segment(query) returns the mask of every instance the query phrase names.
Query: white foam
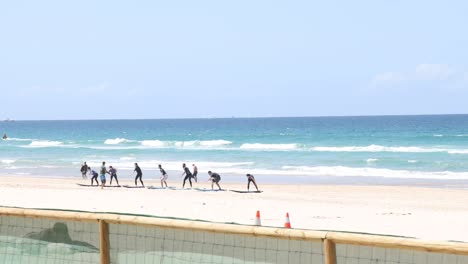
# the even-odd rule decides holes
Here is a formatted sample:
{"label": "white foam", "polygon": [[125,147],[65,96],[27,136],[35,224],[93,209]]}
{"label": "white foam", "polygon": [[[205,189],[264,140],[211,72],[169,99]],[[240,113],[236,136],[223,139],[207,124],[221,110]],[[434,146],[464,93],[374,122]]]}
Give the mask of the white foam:
{"label": "white foam", "polygon": [[9,164],[7,165],[15,163],[16,161],[17,160],[4,159],[6,160],[1,160],[0,162],[4,164]]}
{"label": "white foam", "polygon": [[443,137],[443,135],[441,134],[435,134],[432,136],[437,137]]}
{"label": "white foam", "polygon": [[233,143],[230,141],[224,140],[220,139],[222,140],[214,140],[200,141],[200,145],[203,146],[213,147],[214,146],[220,146],[229,145]]}
{"label": "white foam", "polygon": [[408,163],[416,163],[419,161],[415,160],[408,160]]}
{"label": "white foam", "polygon": [[120,160],[135,160],[135,157],[121,157]]}
{"label": "white foam", "polygon": [[178,148],[194,148],[198,146],[201,146],[200,141],[179,141],[175,142],[167,142],[165,143],[169,146],[174,146]]}
{"label": "white foam", "polygon": [[151,147],[137,146],[120,146],[110,145],[108,146],[82,146],[79,148],[86,148],[98,150],[124,150],[141,149],[147,149]]}
{"label": "white foam", "polygon": [[161,147],[165,147],[166,145],[166,143],[162,141],[158,140],[143,140],[142,142],[141,140],[141,145],[144,146],[152,147],[156,147],[160,148]]}
{"label": "white foam", "polygon": [[233,167],[246,166],[250,166],[254,164],[254,162],[218,162],[200,161],[196,161],[198,162],[193,162],[190,164],[195,164],[200,167],[206,167],[204,168],[215,167]]}
{"label": "white foam", "polygon": [[299,149],[299,145],[294,143],[288,144],[272,144],[252,143],[245,143],[240,146],[240,149],[249,150],[284,150],[282,151],[290,150],[294,150]]}
{"label": "white foam", "polygon": [[[162,161],[154,162],[149,162],[154,165],[161,164],[166,170],[181,171],[182,173],[182,163],[185,163],[192,171],[192,164],[196,165],[200,173],[206,173],[210,170],[215,171],[221,173],[235,173],[247,171],[249,167],[255,163],[251,162],[224,162],[202,161],[184,161],[186,162],[178,161]],[[145,162],[141,163],[144,164]]]}
{"label": "white foam", "polygon": [[121,150],[144,149],[156,149],[161,148],[178,149],[205,150],[209,149],[214,150],[235,150],[258,151],[305,151],[328,152],[369,152],[373,153],[382,152],[407,153],[440,153],[444,152],[450,154],[468,154],[468,149],[443,148],[431,147],[405,146],[383,146],[379,145],[359,146],[344,146],[340,147],[330,146],[320,146],[309,148],[304,147],[303,145],[294,143],[284,144],[243,143],[240,147],[228,146],[233,143],[225,140],[191,141],[172,141],[150,140],[142,140],[139,145],[123,145],[119,144],[95,145],[84,145],[66,144],[56,141],[34,141],[28,145],[18,147],[52,147],[75,148],[85,148],[101,150]]}
{"label": "white foam", "polygon": [[457,150],[448,150],[448,153],[451,154],[468,154],[468,149],[461,149]]}
{"label": "white foam", "polygon": [[116,138],[114,139],[106,139],[104,142],[104,144],[110,145],[114,145],[127,142],[132,142],[132,140],[128,140],[124,138]]}
{"label": "white foam", "polygon": [[333,147],[313,147],[312,150],[322,152],[390,152],[413,153],[420,153],[443,152],[448,152],[448,149],[434,148],[427,148],[410,146],[408,147],[399,147],[401,146],[394,147],[390,147],[378,145],[370,145],[368,146],[355,146]]}
{"label": "white foam", "polygon": [[34,147],[38,148],[43,147],[55,147],[63,145],[63,142],[57,141],[39,140],[40,141],[35,141],[31,142],[28,146],[30,147]]}
{"label": "white foam", "polygon": [[15,138],[8,138],[5,140],[10,141],[32,141],[35,139],[29,139]]}
{"label": "white foam", "polygon": [[[315,167],[303,166],[284,166],[280,169],[272,169],[252,168],[243,166],[239,167],[230,167],[214,166],[210,169],[222,174],[226,174],[245,175],[246,173],[250,173],[254,175],[260,175],[284,177],[292,176],[331,177],[378,177],[389,178],[412,179],[440,179],[444,180],[467,179],[468,181],[468,172],[453,172],[447,171],[433,172],[385,169],[364,167],[356,168],[341,166],[319,166]],[[180,164],[178,162],[175,167],[163,165],[164,168],[168,168],[170,170],[181,170]],[[197,164],[200,172],[205,174],[205,167]],[[190,167],[191,163],[186,163]]]}
{"label": "white foam", "polygon": [[370,158],[365,161],[368,163],[374,163],[378,161],[378,159],[374,158]]}
{"label": "white foam", "polygon": [[150,140],[144,140],[140,142],[142,147],[151,148],[198,148],[196,147],[212,148],[224,146],[232,144],[232,142],[230,141],[219,139],[221,140],[208,140],[202,141],[198,140],[188,141],[172,141]]}
{"label": "white foam", "polygon": [[[223,140],[210,140],[202,141],[197,140],[193,141],[178,141],[173,144],[174,146],[179,147],[194,147],[198,146],[207,147],[212,147],[223,146],[232,144],[232,142],[231,141]],[[172,145],[169,142],[165,144]]]}
{"label": "white foam", "polygon": [[[201,173],[205,173],[209,170],[214,170],[220,172],[229,172],[236,173],[240,169],[245,169],[246,170],[254,164],[253,162],[222,162],[200,161],[175,161],[153,160],[139,160],[137,162],[144,172],[148,170],[157,170],[160,163],[165,170],[180,171],[182,174],[182,164],[185,163],[192,170],[192,164],[196,164],[200,172]],[[119,160],[107,160],[106,163],[120,170],[121,169],[133,170],[135,162],[131,161]],[[102,160],[89,160],[87,164],[93,168],[101,167]]]}
{"label": "white foam", "polygon": [[456,172],[446,171],[432,172],[420,171],[398,170],[375,168],[356,168],[341,166],[332,166],[328,167],[324,166],[311,167],[305,166],[283,166],[282,169],[286,171],[279,171],[274,174],[282,174],[293,175],[316,176],[354,176],[377,177],[393,178],[416,179],[442,179],[447,180],[464,179],[468,179],[468,172]]}
{"label": "white foam", "polygon": [[13,174],[18,175],[33,175],[31,173],[25,172],[16,172]]}
{"label": "white foam", "polygon": [[42,165],[38,167],[43,168],[49,168],[47,169],[59,168],[59,166],[47,165]]}
{"label": "white foam", "polygon": [[35,169],[38,167],[26,166],[9,166],[4,169],[12,170],[16,170],[31,169]]}

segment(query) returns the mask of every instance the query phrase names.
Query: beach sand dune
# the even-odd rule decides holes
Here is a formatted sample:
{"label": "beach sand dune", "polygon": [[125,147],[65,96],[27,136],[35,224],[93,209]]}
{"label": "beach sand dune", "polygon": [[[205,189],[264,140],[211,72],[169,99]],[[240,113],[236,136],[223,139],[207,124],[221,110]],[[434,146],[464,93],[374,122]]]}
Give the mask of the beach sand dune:
{"label": "beach sand dune", "polygon": [[[261,211],[262,225],[280,227],[284,225],[285,215],[288,211],[293,228],[346,231],[414,237],[423,239],[468,241],[468,190],[395,186],[345,186],[315,185],[261,185],[262,193],[208,192],[193,190],[175,190],[112,188],[80,187],[76,183],[90,184],[88,180],[58,178],[36,177],[0,176],[0,205],[14,207],[67,209],[97,212],[115,212],[141,214],[165,217],[172,217],[244,224],[250,225],[254,223],[256,210]],[[227,189],[246,190],[245,184],[223,183],[222,187]],[[208,182],[199,182],[193,187],[204,188],[212,188]],[[158,180],[145,180],[146,185],[161,186]],[[180,188],[181,182],[169,181],[168,185]],[[121,184],[133,184],[122,179]]]}

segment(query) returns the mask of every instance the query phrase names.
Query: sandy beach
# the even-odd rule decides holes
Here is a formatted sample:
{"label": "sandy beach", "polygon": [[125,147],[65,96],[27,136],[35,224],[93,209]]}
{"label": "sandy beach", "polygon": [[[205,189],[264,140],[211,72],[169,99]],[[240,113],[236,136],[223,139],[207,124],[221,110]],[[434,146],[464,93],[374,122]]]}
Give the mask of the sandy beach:
{"label": "sandy beach", "polygon": [[[262,226],[284,226],[285,213],[289,211],[292,228],[347,231],[413,237],[434,240],[445,240],[468,241],[468,226],[465,221],[468,217],[468,190],[396,186],[369,186],[295,185],[260,185],[264,193],[207,192],[192,190],[165,190],[114,188],[79,187],[76,183],[89,184],[89,180],[59,178],[2,176],[0,182],[0,205],[14,207],[66,209],[101,212],[117,212],[203,220],[217,222],[231,222],[250,225],[254,223],[256,210],[260,210]],[[245,183],[222,184],[223,189],[246,190]],[[205,181],[193,184],[199,188],[211,188],[210,183]],[[159,186],[159,182],[155,180],[145,180],[146,185]],[[170,186],[180,187],[181,182],[169,181]],[[128,180],[121,180],[121,184],[133,184]]]}

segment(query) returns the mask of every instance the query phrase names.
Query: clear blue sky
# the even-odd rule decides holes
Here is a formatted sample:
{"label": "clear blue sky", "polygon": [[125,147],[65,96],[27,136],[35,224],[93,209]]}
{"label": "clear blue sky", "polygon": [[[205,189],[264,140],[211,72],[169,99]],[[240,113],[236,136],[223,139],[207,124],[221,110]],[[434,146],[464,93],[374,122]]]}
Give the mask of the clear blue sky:
{"label": "clear blue sky", "polygon": [[97,1],[93,0],[61,1],[15,1],[0,1],[0,119],[82,119],[226,117],[415,114],[468,113],[468,1],[310,1]]}

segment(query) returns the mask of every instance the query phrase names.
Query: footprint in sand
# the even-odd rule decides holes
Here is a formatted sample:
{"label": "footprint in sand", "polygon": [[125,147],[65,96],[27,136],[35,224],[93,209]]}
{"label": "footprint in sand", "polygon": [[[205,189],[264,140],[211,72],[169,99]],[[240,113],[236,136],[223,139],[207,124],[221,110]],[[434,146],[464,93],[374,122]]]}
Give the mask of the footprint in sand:
{"label": "footprint in sand", "polygon": [[377,215],[386,215],[401,216],[406,216],[411,215],[411,213],[407,213],[391,212],[385,212],[381,213],[377,213]]}
{"label": "footprint in sand", "polygon": [[340,219],[343,217],[339,216],[314,216],[311,218],[318,219]]}

